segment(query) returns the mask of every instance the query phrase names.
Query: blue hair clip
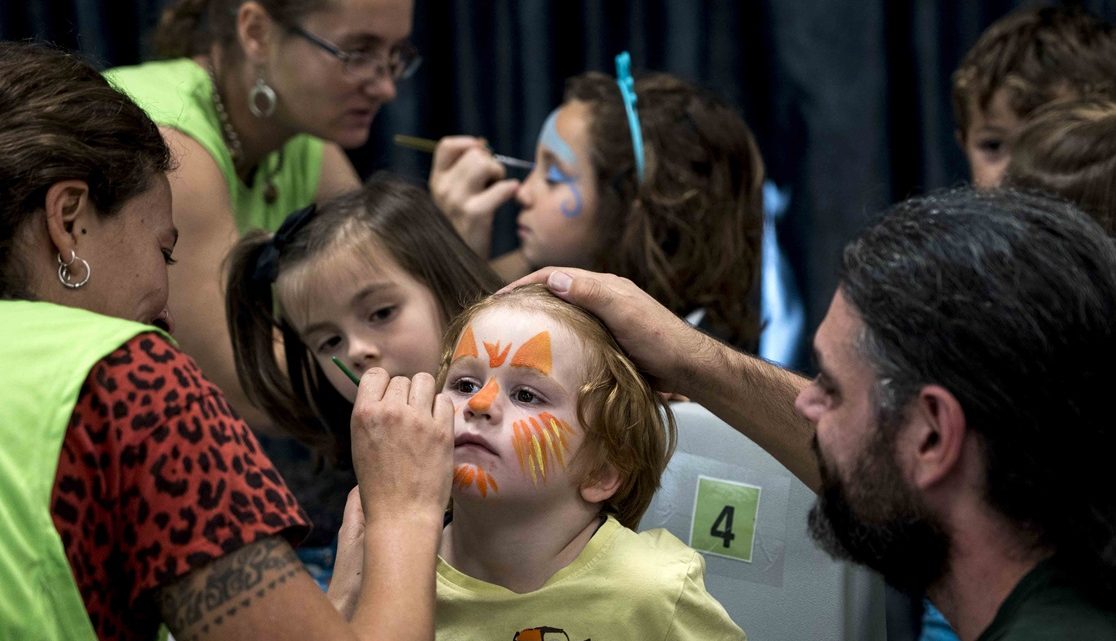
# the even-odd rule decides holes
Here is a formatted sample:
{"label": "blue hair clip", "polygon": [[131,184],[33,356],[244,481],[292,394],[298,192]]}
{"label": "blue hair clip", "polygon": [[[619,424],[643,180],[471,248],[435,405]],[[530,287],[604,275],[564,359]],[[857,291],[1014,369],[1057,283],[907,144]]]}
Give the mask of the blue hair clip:
{"label": "blue hair clip", "polygon": [[616,67],[617,81],[625,108],[632,140],[633,152],[638,179],[641,184],[644,178],[644,161],[643,140],[638,113],[636,109],[637,99],[634,86],[634,81],[630,72],[630,54],[625,51],[616,56],[615,61]]}

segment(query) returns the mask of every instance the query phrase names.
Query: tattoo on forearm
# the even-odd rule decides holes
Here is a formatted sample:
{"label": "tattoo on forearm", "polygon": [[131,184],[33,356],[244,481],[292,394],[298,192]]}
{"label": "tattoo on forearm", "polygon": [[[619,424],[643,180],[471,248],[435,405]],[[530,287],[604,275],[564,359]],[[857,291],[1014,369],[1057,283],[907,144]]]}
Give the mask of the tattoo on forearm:
{"label": "tattoo on forearm", "polygon": [[158,590],[156,598],[164,620],[178,641],[195,641],[236,614],[290,579],[302,570],[299,561],[287,543],[278,537],[270,537],[245,547],[213,562],[207,567],[195,572],[198,576],[188,575],[179,582]]}

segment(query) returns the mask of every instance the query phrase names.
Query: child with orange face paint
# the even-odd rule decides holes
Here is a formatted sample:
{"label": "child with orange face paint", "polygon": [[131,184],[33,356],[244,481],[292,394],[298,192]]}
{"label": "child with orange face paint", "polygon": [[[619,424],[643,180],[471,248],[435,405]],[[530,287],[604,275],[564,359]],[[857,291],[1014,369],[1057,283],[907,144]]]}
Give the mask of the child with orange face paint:
{"label": "child with orange face paint", "polygon": [[703,557],[665,531],[633,532],[649,503],[674,447],[675,431],[672,414],[594,317],[534,286],[491,297],[470,308],[450,325],[439,383],[455,407],[455,465],[452,520],[443,533],[438,566],[436,635],[438,639],[674,639],[744,639],[744,635],[704,587]]}

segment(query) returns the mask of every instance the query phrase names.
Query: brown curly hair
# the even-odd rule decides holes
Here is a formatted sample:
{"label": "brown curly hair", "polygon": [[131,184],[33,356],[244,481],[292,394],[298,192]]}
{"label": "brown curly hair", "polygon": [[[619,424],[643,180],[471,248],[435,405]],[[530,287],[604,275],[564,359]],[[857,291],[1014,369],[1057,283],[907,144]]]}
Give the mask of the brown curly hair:
{"label": "brown curly hair", "polygon": [[635,83],[645,154],[645,177],[641,184],[636,176],[629,125],[618,86],[614,78],[593,71],[568,80],[564,100],[586,102],[590,109],[590,158],[596,176],[601,238],[594,264],[597,269],[629,278],[679,316],[702,308],[712,333],[740,347],[754,348],[759,331],[757,290],[762,226],[762,185],[765,172],[759,150],[747,125],[734,110],[708,92],[669,74],[655,73],[637,77]]}
{"label": "brown curly hair", "polygon": [[1112,93],[1116,85],[1116,27],[1076,6],[1022,8],[1001,18],[984,31],[974,46],[970,49],[953,75],[952,102],[957,125],[962,135],[968,130],[971,105],[986,110],[994,94],[1003,87],[1008,90],[1008,103],[1017,116],[1024,118],[1040,106],[1060,98]]}
{"label": "brown curly hair", "polygon": [[1116,100],[1092,98],[1078,101],[1055,103],[1037,111],[1018,133],[1013,143],[1013,154],[1005,176],[1005,184],[1019,188],[1048,192],[1069,200],[1100,223],[1109,236],[1116,236]]}
{"label": "brown curly hair", "polygon": [[463,331],[479,313],[496,308],[507,307],[541,312],[569,329],[583,344],[585,379],[578,392],[576,413],[586,437],[571,463],[571,468],[583,483],[597,477],[610,467],[618,472],[622,480],[617,492],[603,505],[603,512],[614,515],[620,523],[634,530],[649,505],[675,447],[677,434],[674,416],[669,406],[650,386],[601,322],[583,309],[555,297],[542,285],[529,285],[493,295],[466,309],[449,326],[443,344],[443,360],[437,379],[437,388],[444,387],[453,352]]}

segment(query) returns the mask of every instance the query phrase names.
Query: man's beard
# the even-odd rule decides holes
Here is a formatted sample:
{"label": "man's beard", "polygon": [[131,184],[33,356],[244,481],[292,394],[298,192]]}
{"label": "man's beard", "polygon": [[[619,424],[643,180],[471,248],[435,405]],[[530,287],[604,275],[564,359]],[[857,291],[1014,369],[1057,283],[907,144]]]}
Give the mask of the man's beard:
{"label": "man's beard", "polygon": [[810,535],[821,548],[835,558],[862,564],[878,572],[896,589],[920,596],[947,573],[950,539],[943,527],[906,483],[896,463],[890,442],[879,428],[855,465],[847,485],[821,454],[816,437],[813,444],[818,461],[822,480],[821,490],[808,518]]}

